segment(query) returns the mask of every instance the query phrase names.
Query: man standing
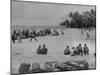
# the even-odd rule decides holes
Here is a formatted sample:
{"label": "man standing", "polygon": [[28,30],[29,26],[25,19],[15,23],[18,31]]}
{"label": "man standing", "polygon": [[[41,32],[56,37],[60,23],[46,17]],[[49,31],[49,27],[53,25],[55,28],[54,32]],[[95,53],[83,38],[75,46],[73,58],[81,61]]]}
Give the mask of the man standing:
{"label": "man standing", "polygon": [[30,33],[31,38],[30,41],[31,42],[33,38],[37,41],[38,41],[36,38],[36,32],[34,31]]}
{"label": "man standing", "polygon": [[16,31],[14,30],[12,35],[12,39],[13,43],[15,43],[16,37]]}
{"label": "man standing", "polygon": [[15,42],[15,36],[16,35],[12,34],[12,40],[14,44]]}

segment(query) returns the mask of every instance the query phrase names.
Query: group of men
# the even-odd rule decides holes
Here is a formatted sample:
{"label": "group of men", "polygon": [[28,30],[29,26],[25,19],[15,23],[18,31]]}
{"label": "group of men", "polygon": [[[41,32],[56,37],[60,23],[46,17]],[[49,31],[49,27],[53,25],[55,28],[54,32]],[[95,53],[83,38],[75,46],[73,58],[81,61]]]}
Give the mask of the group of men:
{"label": "group of men", "polygon": [[12,40],[14,44],[15,42],[15,40],[19,40],[20,43],[22,39],[30,38],[30,43],[34,37],[35,42],[36,41],[38,41],[36,37],[38,37],[36,35],[36,31],[32,30],[34,31],[30,31],[27,29],[25,30],[20,31],[22,30],[14,30],[12,34]]}
{"label": "group of men", "polygon": [[[75,48],[76,47],[72,47],[72,52],[73,50],[72,54],[71,52],[68,45],[67,46],[65,50],[64,51],[64,55],[70,55],[71,53],[71,56],[82,55],[89,55],[89,49],[87,45],[85,43],[83,49],[82,46],[79,42],[79,45]],[[38,55],[41,54],[47,54],[48,50],[45,45],[44,43],[42,49],[40,45],[39,45],[36,52]]]}
{"label": "group of men", "polygon": [[72,47],[72,49],[73,53],[72,54],[69,48],[69,47],[68,45],[64,51],[64,55],[68,55],[71,54],[72,56],[79,55],[89,55],[89,49],[87,45],[85,43],[83,49],[82,46],[79,42],[79,45],[75,48],[76,47]]}
{"label": "group of men", "polygon": [[40,54],[47,54],[48,49],[46,47],[44,43],[42,49],[40,45],[39,45],[36,53],[39,55]]}
{"label": "group of men", "polygon": [[[20,30],[14,30],[11,36],[13,38],[11,38],[14,44],[15,42],[15,40],[19,40],[20,43],[22,39],[25,39],[30,38],[30,42],[34,39],[36,41],[38,41],[36,37],[43,36],[52,35],[50,36],[55,36],[59,35],[59,32],[55,29],[53,29],[53,33],[50,29],[36,30],[28,29],[22,30],[18,29]],[[61,32],[62,35],[64,35],[63,29]]]}

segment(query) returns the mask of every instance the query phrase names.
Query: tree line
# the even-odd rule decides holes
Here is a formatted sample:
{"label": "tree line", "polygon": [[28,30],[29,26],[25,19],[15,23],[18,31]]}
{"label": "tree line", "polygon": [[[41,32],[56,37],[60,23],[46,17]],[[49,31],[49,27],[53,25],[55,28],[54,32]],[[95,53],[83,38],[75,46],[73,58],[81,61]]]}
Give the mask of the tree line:
{"label": "tree line", "polygon": [[74,12],[70,12],[68,15],[68,18],[70,19],[67,19],[59,24],[61,25],[59,26],[64,26],[68,28],[88,28],[92,27],[96,28],[96,10],[92,9],[89,11],[87,11],[80,13],[78,11]]}

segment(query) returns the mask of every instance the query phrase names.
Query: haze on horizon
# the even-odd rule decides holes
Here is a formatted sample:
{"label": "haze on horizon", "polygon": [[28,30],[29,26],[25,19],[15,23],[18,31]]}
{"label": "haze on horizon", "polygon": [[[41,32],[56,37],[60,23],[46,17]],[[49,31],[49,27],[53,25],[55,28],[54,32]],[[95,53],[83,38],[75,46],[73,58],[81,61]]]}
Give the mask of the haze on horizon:
{"label": "haze on horizon", "polygon": [[12,1],[12,9],[11,14],[12,12],[11,16],[12,20],[11,24],[15,26],[16,25],[21,25],[30,26],[28,25],[33,26],[56,26],[60,24],[60,22],[63,22],[66,18],[67,20],[68,16],[69,12],[73,12],[77,11],[81,13],[85,11],[88,11],[92,9],[96,9],[95,8],[94,6],[88,6],[78,5],[60,4],[47,3],[29,2]]}

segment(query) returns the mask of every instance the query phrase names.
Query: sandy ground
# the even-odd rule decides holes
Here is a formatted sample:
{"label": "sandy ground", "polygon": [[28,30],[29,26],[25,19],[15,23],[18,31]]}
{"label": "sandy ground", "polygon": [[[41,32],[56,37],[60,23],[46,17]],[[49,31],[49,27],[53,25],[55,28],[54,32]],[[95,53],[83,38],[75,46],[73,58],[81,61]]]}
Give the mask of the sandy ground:
{"label": "sandy ground", "polygon": [[[12,56],[12,64],[11,64],[12,66],[11,71],[12,69],[12,73],[18,73],[18,69],[20,65],[20,63],[26,62],[31,63],[36,62],[40,63],[41,67],[43,68],[44,63],[48,61],[60,61],[58,62],[62,61],[75,60],[86,60],[90,63],[89,64],[90,69],[94,69],[95,67],[95,56],[94,58],[93,54],[95,51],[95,30],[91,30],[89,33],[90,37],[87,41],[86,38],[86,31],[87,33],[86,29],[83,33],[85,34],[81,35],[81,30],[77,29],[71,29],[67,28],[69,29],[64,29],[64,33],[65,33],[64,35],[54,36],[50,36],[40,37],[36,38],[38,39],[38,42],[36,42],[33,38],[33,40],[30,44],[29,40],[31,39],[26,39],[22,40],[22,43],[18,43],[18,42],[17,40],[15,44],[12,43],[11,50],[12,48],[11,58]],[[71,49],[72,47],[76,47],[80,42],[82,45],[83,46],[85,42],[88,46],[90,51],[90,55],[88,56],[76,56],[64,55],[63,52],[64,54],[64,50],[68,44],[69,46],[71,51],[72,51]],[[40,44],[42,46],[44,44],[46,44],[46,46],[48,49],[48,54],[46,55],[38,55],[36,54],[36,50]]]}

